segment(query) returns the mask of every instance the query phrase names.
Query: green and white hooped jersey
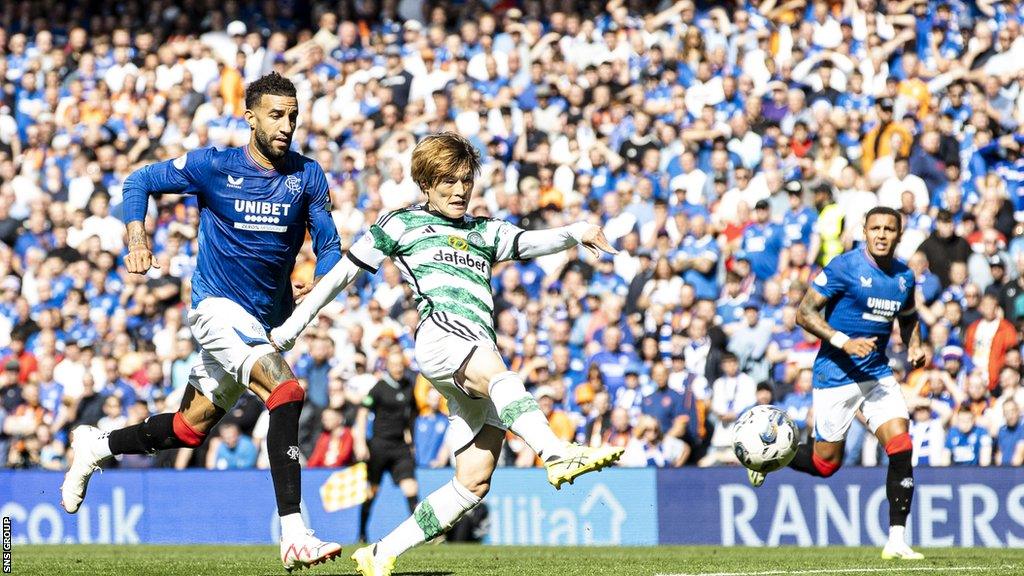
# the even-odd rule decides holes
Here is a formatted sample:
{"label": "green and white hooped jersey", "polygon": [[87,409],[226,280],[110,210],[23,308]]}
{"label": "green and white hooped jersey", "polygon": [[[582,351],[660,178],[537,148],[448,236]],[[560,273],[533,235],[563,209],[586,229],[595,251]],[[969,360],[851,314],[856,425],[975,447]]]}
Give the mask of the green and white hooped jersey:
{"label": "green and white hooped jersey", "polygon": [[405,281],[413,287],[421,322],[433,314],[439,312],[458,316],[482,327],[494,339],[493,300],[491,285],[491,266],[497,262],[519,259],[518,238],[523,230],[504,221],[466,216],[456,221],[427,212],[419,205],[383,214],[350,248],[349,257],[354,263],[374,275],[385,258],[391,258],[399,269]]}

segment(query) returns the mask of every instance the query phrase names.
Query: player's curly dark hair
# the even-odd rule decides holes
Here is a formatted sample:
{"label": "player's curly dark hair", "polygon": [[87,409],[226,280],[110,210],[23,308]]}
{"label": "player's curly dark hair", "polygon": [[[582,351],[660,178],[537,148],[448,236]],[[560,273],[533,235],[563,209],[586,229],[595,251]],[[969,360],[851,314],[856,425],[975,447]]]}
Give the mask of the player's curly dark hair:
{"label": "player's curly dark hair", "polygon": [[270,95],[296,97],[296,89],[293,83],[289,80],[276,72],[271,73],[261,77],[249,84],[245,91],[245,105],[247,109],[252,109],[258,105],[262,95]]}

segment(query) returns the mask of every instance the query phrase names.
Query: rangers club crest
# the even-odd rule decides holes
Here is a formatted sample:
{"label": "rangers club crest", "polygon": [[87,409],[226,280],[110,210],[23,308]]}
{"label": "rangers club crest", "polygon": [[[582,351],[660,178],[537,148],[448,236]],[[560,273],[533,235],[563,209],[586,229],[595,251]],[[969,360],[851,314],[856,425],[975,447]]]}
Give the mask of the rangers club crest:
{"label": "rangers club crest", "polygon": [[285,182],[285,188],[289,191],[294,195],[298,194],[301,190],[301,178],[294,174],[286,177]]}
{"label": "rangers club crest", "polygon": [[901,276],[898,279],[898,283],[899,291],[904,294],[907,290],[907,282],[905,277]]}

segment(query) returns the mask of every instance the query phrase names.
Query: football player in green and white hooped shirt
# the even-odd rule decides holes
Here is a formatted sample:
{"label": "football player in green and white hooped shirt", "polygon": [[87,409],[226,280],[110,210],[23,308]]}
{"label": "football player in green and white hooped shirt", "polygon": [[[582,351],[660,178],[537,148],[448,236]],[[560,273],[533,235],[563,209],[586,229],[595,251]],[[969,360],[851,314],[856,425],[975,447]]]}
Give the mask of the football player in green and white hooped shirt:
{"label": "football player in green and white hooped shirt", "polygon": [[426,204],[386,213],[355,242],[346,256],[316,286],[283,325],[271,331],[273,345],[287,349],[323,306],[330,302],[364,270],[374,274],[385,258],[392,258],[413,290],[421,318],[416,337],[415,355],[422,374],[447,398],[451,416],[450,433],[456,453],[455,478],[422,501],[413,515],[377,544],[358,549],[352,558],[364,576],[391,575],[396,557],[414,546],[439,536],[482,500],[488,490],[507,429],[519,435],[544,460],[549,480],[557,488],[582,474],[611,465],[621,456],[622,448],[589,448],[559,441],[518,374],[508,370],[497,350],[492,318],[491,267],[495,262],[532,258],[562,251],[580,243],[595,254],[614,251],[599,226],[583,222],[551,230],[524,231],[506,222],[466,215],[480,161],[479,154],[466,138],[450,131],[426,137],[413,150],[411,176],[426,195]]}

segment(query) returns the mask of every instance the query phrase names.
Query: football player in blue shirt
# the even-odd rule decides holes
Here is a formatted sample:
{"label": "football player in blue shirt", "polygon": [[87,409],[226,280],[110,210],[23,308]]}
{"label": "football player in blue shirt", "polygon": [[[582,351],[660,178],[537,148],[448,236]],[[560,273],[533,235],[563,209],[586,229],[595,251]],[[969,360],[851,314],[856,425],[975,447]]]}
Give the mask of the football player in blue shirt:
{"label": "football player in blue shirt", "polygon": [[316,162],[289,150],[297,121],[298,106],[294,84],[274,72],[251,83],[246,90],[244,115],[252,134],[248,146],[217,151],[211,148],[194,150],[174,160],[151,164],[132,173],[124,183],[124,210],[128,236],[127,270],[140,275],[156,265],[144,225],[149,196],[169,193],[197,195],[200,207],[198,266],[192,277],[192,304],[188,316],[190,328],[201,349],[178,413],[153,415],[142,423],[106,434],[91,426],[78,426],[73,432],[74,459],[62,487],[62,505],[68,513],[76,513],[84,498],[88,481],[103,459],[116,454],[145,454],[161,450],[200,446],[208,432],[249,388],[265,403],[271,415],[267,440],[271,471],[281,523],[281,559],[287,570],[318,564],[341,553],[339,544],[319,541],[300,516],[300,457],[297,438],[299,416],[305,395],[289,366],[267,338],[268,329],[283,322],[294,308],[293,299],[308,291],[305,286],[292,286],[289,279],[308,228],[317,258],[316,276],[324,274],[340,260],[340,241],[329,210],[329,192],[325,174]]}
{"label": "football player in blue shirt", "polygon": [[[909,433],[909,413],[898,383],[889,365],[886,350],[894,322],[898,319],[902,340],[907,344],[909,361],[915,369],[925,362],[914,298],[915,279],[913,272],[893,255],[902,233],[902,220],[898,212],[890,208],[876,206],[865,215],[865,247],[852,250],[835,258],[817,275],[800,304],[797,323],[823,342],[814,364],[813,399],[815,442],[801,445],[789,467],[819,477],[830,477],[840,468],[844,452],[844,439],[859,409],[890,458],[885,492],[891,509],[889,539],[882,553],[884,559],[922,559],[922,555],[912,550],[905,541],[905,527],[913,496],[912,442]],[[764,482],[764,474],[748,470],[752,484],[758,486]]]}

